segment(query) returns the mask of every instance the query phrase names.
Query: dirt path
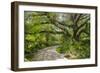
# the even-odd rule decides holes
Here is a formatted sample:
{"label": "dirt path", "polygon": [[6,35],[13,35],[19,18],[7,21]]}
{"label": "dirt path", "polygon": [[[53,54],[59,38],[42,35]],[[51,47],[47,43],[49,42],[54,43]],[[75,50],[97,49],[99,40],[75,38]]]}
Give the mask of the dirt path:
{"label": "dirt path", "polygon": [[59,46],[52,46],[50,47],[49,47],[39,50],[34,56],[33,60],[39,61],[50,60],[63,59],[64,57],[64,56],[56,51],[56,48]]}

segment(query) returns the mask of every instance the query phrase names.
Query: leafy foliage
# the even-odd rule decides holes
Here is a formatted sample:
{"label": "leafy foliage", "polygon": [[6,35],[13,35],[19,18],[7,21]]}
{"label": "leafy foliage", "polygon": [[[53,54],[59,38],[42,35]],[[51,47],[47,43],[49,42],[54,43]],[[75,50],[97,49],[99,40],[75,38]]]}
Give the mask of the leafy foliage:
{"label": "leafy foliage", "polygon": [[51,12],[47,12],[25,11],[24,16],[25,32],[25,46],[24,44],[25,50],[25,60],[31,61],[34,56],[38,50],[43,49],[50,46],[56,45],[60,46],[55,50],[59,53],[62,54],[64,54],[66,58],[75,59],[79,59],[90,58],[90,14],[73,13],[63,13]]}

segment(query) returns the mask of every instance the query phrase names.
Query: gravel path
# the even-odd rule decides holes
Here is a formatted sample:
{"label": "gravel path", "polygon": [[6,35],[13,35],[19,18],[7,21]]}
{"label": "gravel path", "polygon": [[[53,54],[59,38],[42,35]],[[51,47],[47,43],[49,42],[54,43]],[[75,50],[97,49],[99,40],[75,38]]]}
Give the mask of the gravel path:
{"label": "gravel path", "polygon": [[50,60],[63,59],[64,57],[64,56],[56,51],[56,48],[59,46],[50,46],[52,47],[48,47],[40,50],[34,55],[33,62],[34,60],[37,61],[41,61]]}

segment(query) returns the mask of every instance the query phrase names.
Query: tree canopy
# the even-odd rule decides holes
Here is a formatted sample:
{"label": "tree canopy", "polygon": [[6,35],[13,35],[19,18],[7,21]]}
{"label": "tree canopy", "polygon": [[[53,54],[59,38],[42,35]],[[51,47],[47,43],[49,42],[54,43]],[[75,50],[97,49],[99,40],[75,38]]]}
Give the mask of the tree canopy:
{"label": "tree canopy", "polygon": [[89,58],[90,56],[90,14],[76,13],[69,13],[53,12],[44,12],[30,11],[26,11],[25,10],[24,15],[25,32],[24,30],[25,37],[25,41],[24,39],[25,45],[25,59],[28,59],[26,60],[31,61],[34,56],[38,50],[51,46],[56,45],[60,46],[57,48],[56,49],[57,52],[63,54],[61,53],[65,54],[65,57],[71,59],[80,59]]}

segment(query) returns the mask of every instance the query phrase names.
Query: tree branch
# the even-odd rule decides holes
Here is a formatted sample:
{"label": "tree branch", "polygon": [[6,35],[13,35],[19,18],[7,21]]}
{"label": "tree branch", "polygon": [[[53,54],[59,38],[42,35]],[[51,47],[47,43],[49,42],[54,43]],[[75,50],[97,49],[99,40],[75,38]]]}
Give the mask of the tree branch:
{"label": "tree branch", "polygon": [[77,31],[86,24],[89,19],[90,21],[90,18],[86,19],[77,29]]}
{"label": "tree branch", "polygon": [[83,14],[77,14],[75,21],[75,24],[77,24],[80,19],[82,15]]}

